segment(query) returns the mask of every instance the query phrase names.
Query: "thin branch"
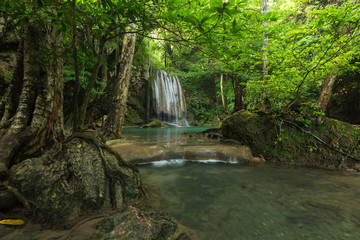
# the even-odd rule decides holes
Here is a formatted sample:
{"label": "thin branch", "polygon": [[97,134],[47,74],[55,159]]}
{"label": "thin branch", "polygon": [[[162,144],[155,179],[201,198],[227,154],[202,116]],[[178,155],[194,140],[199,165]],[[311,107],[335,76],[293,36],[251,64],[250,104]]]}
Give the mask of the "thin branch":
{"label": "thin branch", "polygon": [[349,157],[353,159],[353,160],[360,161],[360,159],[357,158],[349,153],[346,153],[341,150],[334,147],[327,143],[319,137],[317,136],[313,133],[302,128],[296,124],[292,122],[285,119],[280,118],[280,120],[281,120],[287,123],[296,127],[305,133],[310,135],[320,142],[333,150],[334,150],[347,157]]}

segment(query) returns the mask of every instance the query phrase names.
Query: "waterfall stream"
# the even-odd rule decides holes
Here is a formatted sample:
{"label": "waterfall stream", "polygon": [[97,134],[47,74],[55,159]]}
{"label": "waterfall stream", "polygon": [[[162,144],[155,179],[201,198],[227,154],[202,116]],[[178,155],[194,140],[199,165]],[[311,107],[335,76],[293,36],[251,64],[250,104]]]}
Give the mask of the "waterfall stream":
{"label": "waterfall stream", "polygon": [[162,70],[158,70],[155,77],[153,81],[153,95],[154,109],[156,118],[160,120],[168,123],[173,125],[182,126],[189,126],[189,125],[186,119],[187,110],[186,109],[186,103],[180,83],[178,77],[170,74]]}

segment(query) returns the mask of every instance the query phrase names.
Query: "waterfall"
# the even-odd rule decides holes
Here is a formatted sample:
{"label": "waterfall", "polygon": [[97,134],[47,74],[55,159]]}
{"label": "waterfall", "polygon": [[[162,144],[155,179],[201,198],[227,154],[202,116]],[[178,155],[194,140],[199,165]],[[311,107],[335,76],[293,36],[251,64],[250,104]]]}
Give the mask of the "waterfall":
{"label": "waterfall", "polygon": [[189,125],[186,119],[187,110],[186,109],[186,103],[178,77],[171,75],[161,69],[156,72],[156,76],[153,81],[153,98],[155,114],[156,118],[162,121],[179,126],[189,126]]}

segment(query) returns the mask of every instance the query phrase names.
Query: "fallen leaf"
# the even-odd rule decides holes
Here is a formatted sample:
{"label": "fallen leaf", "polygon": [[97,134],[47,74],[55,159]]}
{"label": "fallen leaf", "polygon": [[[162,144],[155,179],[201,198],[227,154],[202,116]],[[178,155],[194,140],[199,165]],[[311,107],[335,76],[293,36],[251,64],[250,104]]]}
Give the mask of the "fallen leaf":
{"label": "fallen leaf", "polygon": [[9,225],[23,225],[24,223],[24,221],[20,219],[3,219],[5,220],[1,220],[0,223],[0,224]]}

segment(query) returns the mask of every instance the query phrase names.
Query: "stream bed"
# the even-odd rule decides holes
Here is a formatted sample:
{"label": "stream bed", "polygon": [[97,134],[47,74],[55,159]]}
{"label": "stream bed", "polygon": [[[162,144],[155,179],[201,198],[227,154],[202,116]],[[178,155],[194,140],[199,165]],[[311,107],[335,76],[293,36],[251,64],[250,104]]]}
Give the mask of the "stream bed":
{"label": "stream bed", "polygon": [[187,162],[180,160],[139,165],[143,183],[154,184],[160,187],[161,199],[161,207],[187,227],[195,231],[200,240],[219,240],[284,239],[288,240],[295,239],[360,239],[360,176],[346,172],[290,167],[272,167],[268,165],[250,166],[234,164]]}

